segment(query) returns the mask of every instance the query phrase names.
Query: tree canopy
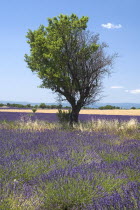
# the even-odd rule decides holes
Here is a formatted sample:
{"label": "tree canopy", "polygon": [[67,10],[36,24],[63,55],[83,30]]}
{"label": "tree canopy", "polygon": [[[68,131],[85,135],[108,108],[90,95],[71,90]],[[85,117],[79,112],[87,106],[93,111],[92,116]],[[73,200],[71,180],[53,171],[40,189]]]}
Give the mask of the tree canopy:
{"label": "tree canopy", "polygon": [[41,25],[38,29],[33,31],[29,30],[27,34],[27,42],[30,46],[30,55],[25,54],[25,60],[32,72],[36,72],[38,76],[42,81],[41,88],[49,88],[53,91],[61,95],[71,104],[72,110],[70,121],[73,122],[77,122],[80,109],[84,106],[94,102],[97,100],[97,97],[101,89],[101,81],[102,77],[107,73],[109,73],[115,56],[106,55],[104,49],[108,46],[104,43],[99,44],[99,35],[88,32],[87,27],[88,17],[84,16],[79,19],[77,15],[73,14],[69,16],[60,14],[58,17],[48,18],[48,26]]}

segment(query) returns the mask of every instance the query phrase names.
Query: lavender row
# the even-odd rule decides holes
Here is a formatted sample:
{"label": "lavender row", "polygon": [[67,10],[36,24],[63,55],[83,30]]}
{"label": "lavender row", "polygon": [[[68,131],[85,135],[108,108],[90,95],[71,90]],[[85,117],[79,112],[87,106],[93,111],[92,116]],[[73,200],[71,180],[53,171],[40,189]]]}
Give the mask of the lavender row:
{"label": "lavender row", "polygon": [[[35,114],[29,113],[11,112],[0,112],[0,121],[6,120],[7,121],[13,121],[20,120],[23,115],[26,119],[29,115],[31,120],[42,120],[50,122],[54,122],[58,121],[57,115],[54,113],[33,113]],[[80,114],[79,116],[79,120],[82,121],[88,121],[92,119],[97,120],[97,119],[114,120],[124,121],[128,121],[133,118],[138,120],[139,123],[140,121],[140,116],[134,116],[112,115],[98,115],[90,114],[92,115],[84,114]]]}
{"label": "lavender row", "polygon": [[7,121],[16,121],[22,119],[20,118],[29,119],[30,117],[30,120],[41,120],[50,122],[54,122],[58,121],[57,116],[56,114],[50,113],[29,113],[13,112],[0,112],[0,121],[6,120]]}
{"label": "lavender row", "polygon": [[0,148],[2,172],[2,182],[1,186],[2,192],[2,200],[4,200],[6,196],[14,195],[15,198],[21,195],[27,200],[34,196],[44,196],[39,199],[43,200],[43,204],[44,209],[57,209],[58,206],[68,209],[81,209],[102,209],[140,209],[140,158],[139,154],[140,150],[140,141],[136,139],[131,140],[125,139],[121,141],[117,135],[108,135],[100,132],[100,133],[73,131],[61,131],[56,129],[52,130],[46,130],[42,132],[36,132],[17,130],[12,130],[0,129]]}

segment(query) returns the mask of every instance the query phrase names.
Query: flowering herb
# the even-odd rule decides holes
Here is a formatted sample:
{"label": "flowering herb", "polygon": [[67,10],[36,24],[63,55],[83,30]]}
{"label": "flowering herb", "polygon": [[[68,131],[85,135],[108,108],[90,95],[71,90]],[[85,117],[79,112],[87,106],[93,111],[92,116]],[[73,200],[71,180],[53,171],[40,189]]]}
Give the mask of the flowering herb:
{"label": "flowering herb", "polygon": [[[77,129],[69,130],[59,129],[55,127],[51,129],[37,130],[24,129],[21,127],[10,129],[1,126],[0,128],[1,180],[1,204],[0,209],[51,209],[102,209],[140,209],[140,142],[139,138],[132,139],[125,137],[121,138],[116,134],[103,131],[92,131],[86,130],[82,131]],[[37,119],[42,119],[51,116],[51,120],[57,120],[55,115],[41,114],[36,113],[32,116],[27,115],[22,115],[24,121],[33,121]],[[18,120],[22,116],[17,113],[0,113],[0,119],[10,121]],[[138,128],[137,133],[138,138],[140,134]],[[125,119],[120,117],[121,121]]]}

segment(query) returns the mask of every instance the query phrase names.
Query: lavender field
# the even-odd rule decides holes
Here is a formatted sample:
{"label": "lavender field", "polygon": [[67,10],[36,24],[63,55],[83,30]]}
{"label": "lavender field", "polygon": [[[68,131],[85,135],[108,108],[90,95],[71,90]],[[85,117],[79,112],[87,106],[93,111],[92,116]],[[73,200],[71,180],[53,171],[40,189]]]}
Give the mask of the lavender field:
{"label": "lavender field", "polygon": [[140,116],[112,116],[90,115],[80,115],[81,123],[72,130],[59,124],[56,114],[45,114],[37,113],[33,114],[9,113],[0,113],[0,141],[1,167],[0,171],[1,177],[1,204],[0,209],[5,210],[13,209],[14,210],[51,210],[55,209],[68,210],[109,210],[114,209],[123,210],[131,209],[140,210]]}
{"label": "lavender field", "polygon": [[[23,117],[27,117],[30,116],[31,120],[41,120],[50,122],[54,122],[58,121],[57,115],[54,113],[37,113],[33,114],[29,113],[13,112],[0,112],[0,121],[6,120],[7,121],[13,121],[20,120],[22,116]],[[107,115],[85,114],[80,114],[79,116],[79,120],[83,121],[87,121],[93,119],[98,119],[113,120],[118,119],[116,120],[123,121],[127,121],[133,118],[133,119],[137,119],[140,123],[140,116],[135,116],[123,115]]]}

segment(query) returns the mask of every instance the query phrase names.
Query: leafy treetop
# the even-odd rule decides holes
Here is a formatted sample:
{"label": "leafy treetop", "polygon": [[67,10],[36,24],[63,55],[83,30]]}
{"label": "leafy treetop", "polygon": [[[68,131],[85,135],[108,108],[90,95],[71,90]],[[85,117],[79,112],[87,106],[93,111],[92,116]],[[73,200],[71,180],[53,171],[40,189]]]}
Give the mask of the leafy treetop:
{"label": "leafy treetop", "polygon": [[90,34],[86,29],[87,27],[88,17],[84,16],[79,19],[75,14],[69,15],[71,16],[61,14],[57,17],[51,18],[48,19],[48,26],[41,25],[38,29],[33,31],[29,30],[27,34],[27,41],[30,46],[30,55],[25,54],[25,60],[32,72],[36,72],[38,76],[42,81],[41,87],[45,88],[49,88],[54,91],[62,95],[71,105],[72,109],[71,120],[73,120],[75,115],[76,117],[74,121],[77,121],[77,117],[79,112],[82,107],[89,104],[95,100],[95,98],[99,91],[101,83],[100,82],[102,75],[109,72],[108,68],[112,63],[112,57],[106,56],[103,50],[108,45],[98,43],[99,36]]}

